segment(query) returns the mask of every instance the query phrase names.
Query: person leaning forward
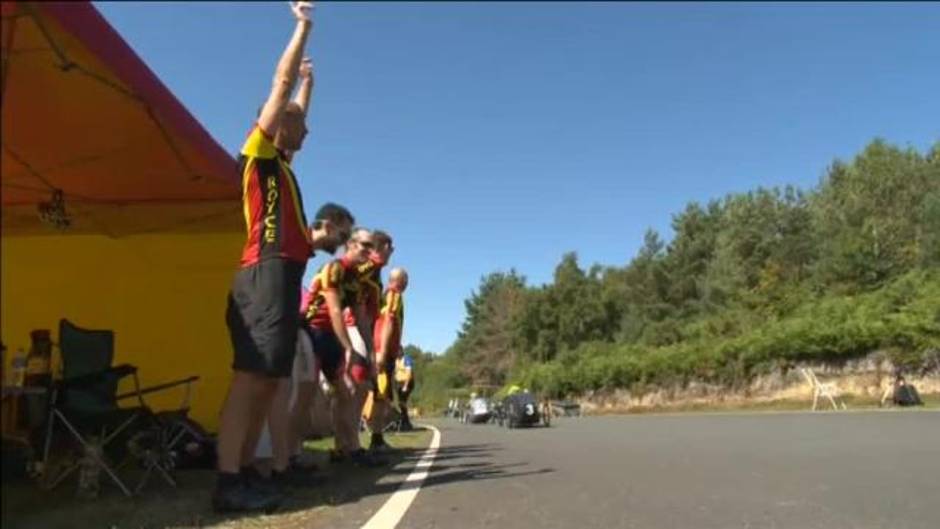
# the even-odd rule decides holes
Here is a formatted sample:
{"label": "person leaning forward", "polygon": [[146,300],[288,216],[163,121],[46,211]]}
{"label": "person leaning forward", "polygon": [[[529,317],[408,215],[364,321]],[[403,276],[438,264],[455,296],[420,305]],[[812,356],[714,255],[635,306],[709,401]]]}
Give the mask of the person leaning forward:
{"label": "person leaning forward", "polygon": [[356,303],[358,296],[358,279],[355,268],[367,261],[372,246],[371,235],[367,230],[357,229],[348,242],[343,256],[324,265],[314,278],[309,289],[309,301],[305,318],[307,322],[314,353],[324,376],[332,387],[332,420],[335,438],[335,448],[332,455],[333,460],[349,457],[354,463],[365,466],[379,466],[387,463],[371,455],[361,448],[358,433],[360,408],[356,406],[369,378],[368,358],[356,350],[344,317],[344,312]]}

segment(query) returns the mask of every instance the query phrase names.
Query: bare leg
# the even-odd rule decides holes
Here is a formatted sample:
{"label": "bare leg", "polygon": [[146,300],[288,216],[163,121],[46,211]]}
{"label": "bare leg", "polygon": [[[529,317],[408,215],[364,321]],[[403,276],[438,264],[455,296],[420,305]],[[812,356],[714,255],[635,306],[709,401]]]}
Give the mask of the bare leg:
{"label": "bare leg", "polygon": [[290,447],[289,405],[290,393],[290,378],[283,378],[278,380],[276,390],[272,399],[268,419],[271,437],[273,458],[273,470],[280,472],[287,468],[291,454]]}
{"label": "bare leg", "polygon": [[317,384],[314,382],[305,381],[299,383],[297,389],[296,398],[290,411],[290,430],[289,443],[288,447],[292,455],[300,454],[303,437],[312,430],[311,409],[314,402],[314,397],[317,390]]}
{"label": "bare leg", "polygon": [[372,413],[369,423],[369,429],[374,434],[382,434],[386,426],[387,422],[388,411],[390,404],[386,394],[384,397],[377,392],[374,395]]}
{"label": "bare leg", "polygon": [[[244,448],[258,419],[260,403],[270,398],[270,379],[256,374],[242,371],[235,371],[221,414],[218,447],[218,470],[227,473],[239,473]],[[254,447],[260,434],[260,425],[258,425],[251,452],[253,457]],[[263,425],[263,414],[260,421]]]}
{"label": "bare leg", "polygon": [[333,389],[331,401],[331,421],[334,434],[334,448],[338,451],[344,452],[347,448],[347,431],[345,422],[343,419],[347,411],[349,398],[347,390],[341,381],[339,381],[333,385]]}
{"label": "bare leg", "polygon": [[361,448],[358,434],[359,414],[362,408],[357,408],[358,397],[355,389],[350,390],[341,380],[334,388],[333,412],[332,417],[335,439],[335,448],[348,454]]}
{"label": "bare leg", "polygon": [[362,414],[368,394],[369,384],[364,383],[355,385],[355,391],[353,395],[353,407],[349,416],[349,425],[351,433],[354,435],[356,449],[362,448],[359,437],[360,427],[362,423]]}
{"label": "bare leg", "polygon": [[243,467],[253,464],[259,440],[267,419],[272,399],[277,388],[277,379],[258,376],[259,389],[257,397],[253,403],[246,436],[241,448],[241,455],[240,462]]}

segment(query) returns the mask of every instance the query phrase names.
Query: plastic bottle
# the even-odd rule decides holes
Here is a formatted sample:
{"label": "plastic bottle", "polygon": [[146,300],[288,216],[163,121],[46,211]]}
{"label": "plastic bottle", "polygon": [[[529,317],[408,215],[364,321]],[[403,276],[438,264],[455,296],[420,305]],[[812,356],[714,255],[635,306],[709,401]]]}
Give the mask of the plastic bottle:
{"label": "plastic bottle", "polygon": [[31,332],[32,344],[29,354],[27,357],[25,386],[48,386],[51,381],[51,361],[52,345],[49,330],[35,330]]}
{"label": "plastic bottle", "polygon": [[25,383],[27,360],[26,354],[22,347],[17,350],[11,364],[13,374],[12,385],[16,387],[23,387]]}
{"label": "plastic bottle", "polygon": [[[25,386],[36,388],[49,388],[52,380],[51,365],[52,344],[49,330],[35,330],[30,333],[32,341],[26,364]],[[48,397],[44,393],[24,395],[25,406],[20,410],[23,417],[23,426],[31,431],[41,427],[45,422],[48,409]]]}
{"label": "plastic bottle", "polygon": [[90,438],[80,463],[79,470],[78,489],[76,494],[77,498],[89,500],[97,498],[100,490],[100,468],[94,455],[101,456],[101,451],[96,438]]}

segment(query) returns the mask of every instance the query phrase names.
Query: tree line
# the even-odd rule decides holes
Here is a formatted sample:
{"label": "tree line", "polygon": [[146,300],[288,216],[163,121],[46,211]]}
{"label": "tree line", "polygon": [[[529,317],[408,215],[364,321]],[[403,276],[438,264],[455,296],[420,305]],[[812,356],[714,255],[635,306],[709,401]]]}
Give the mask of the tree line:
{"label": "tree line", "polygon": [[549,284],[531,285],[515,270],[493,272],[485,276],[465,303],[466,315],[455,343],[440,357],[414,350],[421,358],[419,373],[428,385],[426,396],[460,386],[518,383],[558,396],[605,388],[641,388],[697,380],[733,386],[745,384],[755,375],[803,361],[840,362],[881,350],[901,364],[913,364],[940,347],[940,141],[924,153],[875,140],[850,161],[834,161],[815,189],[801,190],[791,186],[731,194],[704,204],[692,202],[672,217],[673,238],[667,243],[658,232],[649,229],[636,256],[624,266],[581,265],[575,252],[563,255]]}

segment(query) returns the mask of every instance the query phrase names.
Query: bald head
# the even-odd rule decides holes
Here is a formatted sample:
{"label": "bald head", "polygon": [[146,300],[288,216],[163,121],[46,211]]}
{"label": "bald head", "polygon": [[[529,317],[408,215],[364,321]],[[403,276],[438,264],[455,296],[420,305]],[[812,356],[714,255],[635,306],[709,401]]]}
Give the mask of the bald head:
{"label": "bald head", "polygon": [[408,275],[405,269],[400,267],[396,267],[391,270],[389,274],[389,278],[390,284],[403,291],[407,288],[408,282]]}

